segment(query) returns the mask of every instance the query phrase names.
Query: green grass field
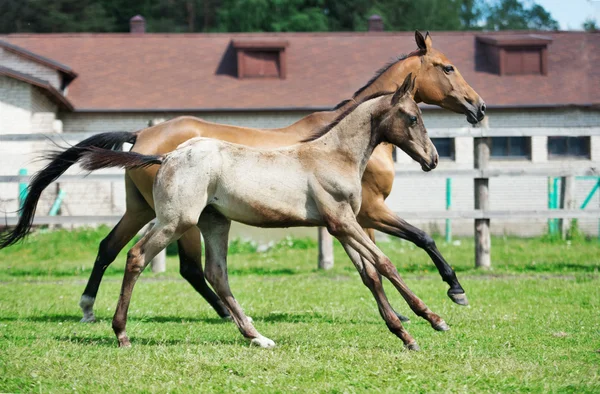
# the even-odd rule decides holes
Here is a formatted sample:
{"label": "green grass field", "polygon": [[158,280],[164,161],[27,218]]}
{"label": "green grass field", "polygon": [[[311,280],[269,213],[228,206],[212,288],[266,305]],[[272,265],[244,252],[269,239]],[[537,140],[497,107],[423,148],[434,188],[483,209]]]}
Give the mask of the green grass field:
{"label": "green grass field", "polygon": [[105,229],[35,234],[26,243],[0,251],[0,392],[412,392],[600,392],[600,243],[578,239],[569,242],[537,239],[493,238],[493,272],[473,270],[473,240],[461,239],[459,245],[437,244],[456,270],[472,304],[469,308],[455,305],[445,296],[447,285],[443,283],[425,253],[402,241],[381,242],[382,249],[392,258],[412,290],[451,325],[450,332],[436,332],[423,320],[414,315],[391,285],[385,288],[396,310],[411,317],[407,327],[423,350],[409,353],[388,330],[378,314],[375,302],[341,249],[336,246],[336,268],[327,272],[316,271],[316,244],[309,240],[284,240],[266,253],[254,253],[254,244],[232,242],[229,266],[232,290],[261,333],[277,342],[277,348],[266,350],[249,346],[232,323],[222,322],[200,297],[179,277],[177,260],[169,257],[168,272],[161,274],[144,273],[135,289],[129,315],[128,332],[134,347],[118,350],[110,324],[118,296],[125,258],[123,253],[108,270],[96,304],[97,324],[81,324],[77,303],[89,274],[99,240],[109,231]]}

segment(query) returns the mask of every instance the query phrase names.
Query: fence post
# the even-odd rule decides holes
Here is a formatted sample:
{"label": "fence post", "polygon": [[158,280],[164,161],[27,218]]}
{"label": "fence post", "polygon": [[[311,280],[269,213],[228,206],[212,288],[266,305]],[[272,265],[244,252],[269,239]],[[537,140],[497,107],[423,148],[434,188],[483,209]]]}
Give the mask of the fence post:
{"label": "fence post", "polygon": [[[452,178],[447,178],[446,181],[446,209],[448,212],[451,208],[452,203],[451,199],[452,193]],[[445,239],[446,243],[450,243],[452,240],[451,219],[446,218],[445,223]]]}
{"label": "fence post", "polygon": [[326,228],[322,227],[318,227],[318,244],[319,249],[318,262],[318,268],[320,269],[327,270],[333,268],[334,264],[333,247],[333,237],[329,233]]}
{"label": "fence post", "polygon": [[[18,198],[19,204],[19,214],[20,216],[20,211],[22,208],[26,198],[27,197],[28,189],[27,190],[28,184],[26,180],[20,179],[19,184],[19,194]],[[18,173],[19,177],[25,177],[29,174],[28,173],[27,169],[23,168],[21,168]]]}
{"label": "fence post", "polygon": [[[475,219],[474,229],[475,231],[475,264],[477,268],[491,269],[491,255],[490,219]],[[485,170],[488,165],[490,155],[491,141],[491,137],[480,137],[474,139],[474,146],[475,168],[481,170]],[[474,178],[474,201],[475,209],[485,211],[489,209],[489,178]]]}
{"label": "fence post", "polygon": [[[565,177],[561,177],[561,191],[560,208],[570,210],[576,209],[575,194],[575,178],[572,176],[567,176]],[[566,239],[568,232],[570,228],[571,220],[566,218],[560,218],[559,223],[560,232],[563,239]]]}

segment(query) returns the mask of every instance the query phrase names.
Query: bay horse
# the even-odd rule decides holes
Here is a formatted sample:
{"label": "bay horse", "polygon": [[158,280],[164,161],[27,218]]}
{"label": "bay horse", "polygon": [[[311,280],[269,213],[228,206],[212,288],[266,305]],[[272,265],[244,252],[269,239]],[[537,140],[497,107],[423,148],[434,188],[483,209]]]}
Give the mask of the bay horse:
{"label": "bay horse", "polygon": [[[394,90],[410,72],[417,77],[412,93],[414,101],[437,105],[449,110],[466,115],[468,122],[475,123],[485,115],[485,104],[478,94],[467,84],[458,70],[443,53],[433,48],[431,36],[415,31],[415,39],[419,49],[381,68],[370,81],[356,92],[351,99],[341,102],[334,110],[313,113],[287,127],[279,129],[255,129],[210,123],[197,118],[184,116],[135,132],[103,133],[91,137],[64,151],[51,156],[52,161],[32,178],[18,224],[13,231],[0,236],[0,248],[13,244],[27,235],[31,228],[37,203],[43,190],[81,157],[82,148],[93,146],[110,149],[119,149],[124,142],[134,143],[132,151],[142,154],[164,154],[173,150],[180,144],[194,137],[208,137],[249,146],[271,148],[291,145],[304,139],[317,128],[327,125],[355,103],[376,92]],[[455,302],[462,305],[468,304],[465,292],[451,267],[446,261],[429,235],[400,218],[384,204],[391,190],[395,176],[392,145],[382,144],[376,148],[367,165],[363,178],[363,200],[358,220],[374,242],[374,229],[408,240],[426,251],[433,261],[442,278],[450,287],[447,294]],[[126,195],[126,211],[120,221],[100,244],[92,272],[79,304],[83,312],[82,322],[95,321],[93,306],[104,272],[121,250],[140,230],[155,217],[152,186],[158,167],[150,166],[145,168],[127,170],[125,175]],[[201,247],[199,229],[194,226],[178,240],[180,273],[209,303],[222,318],[230,314],[207,284],[200,265]]]}
{"label": "bay horse", "polygon": [[121,292],[112,325],[121,348],[131,346],[126,330],[127,313],[135,283],[146,266],[160,251],[194,227],[200,227],[205,240],[206,252],[206,277],[228,310],[243,336],[256,345],[267,348],[275,346],[274,342],[259,333],[245,314],[233,295],[228,284],[227,265],[228,234],[232,220],[259,227],[324,226],[339,240],[376,299],[381,314],[391,332],[398,336],[408,349],[419,350],[418,346],[389,304],[381,286],[379,273],[391,281],[416,314],[424,318],[437,330],[450,329],[444,320],[434,313],[405,285],[396,268],[363,230],[356,218],[361,208],[363,187],[361,181],[371,155],[379,144],[388,143],[397,146],[419,163],[425,172],[437,167],[438,154],[424,127],[419,109],[411,94],[414,83],[410,73],[396,92],[377,94],[348,109],[328,125],[307,138],[304,143],[276,149],[259,149],[208,138],[193,138],[166,155],[146,155],[130,152],[122,152],[90,147],[82,155],[82,168],[91,171],[108,167],[139,168],[160,164],[153,188],[154,201],[157,218],[155,226],[129,250]]}

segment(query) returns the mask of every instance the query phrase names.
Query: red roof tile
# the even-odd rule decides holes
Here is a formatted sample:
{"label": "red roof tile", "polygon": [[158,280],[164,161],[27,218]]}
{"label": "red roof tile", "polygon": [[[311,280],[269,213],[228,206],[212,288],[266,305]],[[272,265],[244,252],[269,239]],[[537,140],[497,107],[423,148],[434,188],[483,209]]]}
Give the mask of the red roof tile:
{"label": "red roof tile", "polygon": [[[69,66],[79,74],[69,87],[68,97],[78,111],[93,110],[189,110],[306,109],[330,107],[348,97],[371,77],[374,71],[398,54],[416,49],[413,33],[370,33],[164,34],[17,34],[0,36],[3,40]],[[449,58],[490,107],[505,106],[511,107],[559,105],[587,105],[600,103],[600,34],[579,32],[541,32],[536,34],[553,39],[548,50],[548,75],[499,76],[476,68],[476,35],[503,38],[526,34],[522,32],[433,32],[433,45]],[[287,42],[287,79],[237,79],[235,71],[235,53],[231,40],[249,41],[281,40]]]}

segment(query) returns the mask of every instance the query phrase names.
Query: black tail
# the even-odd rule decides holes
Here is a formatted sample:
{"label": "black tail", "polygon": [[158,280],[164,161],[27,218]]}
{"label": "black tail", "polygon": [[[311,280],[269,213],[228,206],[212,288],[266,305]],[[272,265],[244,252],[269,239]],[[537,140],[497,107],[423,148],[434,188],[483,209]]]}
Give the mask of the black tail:
{"label": "black tail", "polygon": [[85,149],[80,164],[82,168],[91,171],[105,168],[118,167],[128,169],[149,167],[148,166],[156,164],[162,164],[163,157],[159,155],[145,155],[134,152],[111,151],[112,150],[95,147],[90,147]]}
{"label": "black tail", "polygon": [[12,230],[0,235],[0,249],[7,247],[21,240],[29,233],[32,226],[37,204],[43,191],[54,181],[60,177],[66,170],[82,158],[84,153],[88,152],[90,148],[100,148],[112,150],[121,150],[123,143],[135,143],[137,137],[137,133],[129,132],[109,132],[95,135],[63,151],[51,153],[48,157],[51,161],[48,165],[34,175],[28,187],[28,193],[22,207],[19,211],[20,215],[19,221],[16,227]]}

